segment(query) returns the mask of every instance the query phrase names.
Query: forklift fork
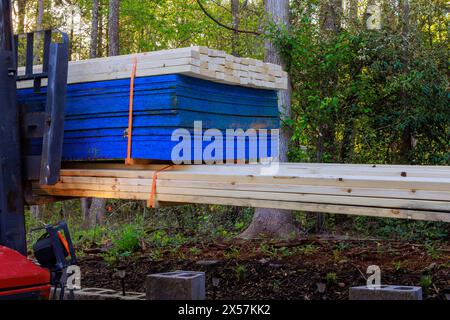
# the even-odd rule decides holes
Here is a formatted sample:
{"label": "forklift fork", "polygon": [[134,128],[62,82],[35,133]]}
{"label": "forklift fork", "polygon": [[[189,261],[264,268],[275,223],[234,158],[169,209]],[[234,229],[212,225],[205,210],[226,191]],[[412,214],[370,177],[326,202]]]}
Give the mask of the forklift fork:
{"label": "forklift fork", "polygon": [[[45,30],[15,36],[14,47],[15,60],[17,69],[19,57],[19,44],[21,39],[25,37],[26,43],[25,66],[24,73],[16,76],[18,83],[25,81],[33,81],[33,90],[36,95],[46,93],[45,111],[29,113],[21,107],[22,131],[22,136],[24,140],[42,138],[42,156],[25,156],[26,175],[25,180],[38,180],[41,185],[53,185],[58,183],[61,166],[64,130],[65,105],[67,90],[69,40],[67,34],[56,30]],[[43,35],[43,60],[41,66],[34,66],[35,60],[35,41],[36,35]],[[62,40],[60,43],[51,41],[54,36],[60,36]],[[42,88],[42,81],[47,78],[47,85],[45,89]]]}

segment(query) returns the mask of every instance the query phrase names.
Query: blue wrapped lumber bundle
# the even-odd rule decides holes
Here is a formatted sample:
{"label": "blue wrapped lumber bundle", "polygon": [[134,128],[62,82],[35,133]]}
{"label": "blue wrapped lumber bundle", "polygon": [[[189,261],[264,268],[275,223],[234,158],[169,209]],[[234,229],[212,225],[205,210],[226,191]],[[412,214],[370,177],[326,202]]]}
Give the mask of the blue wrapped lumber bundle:
{"label": "blue wrapped lumber bundle", "polygon": [[[252,160],[276,155],[274,140],[278,139],[277,135],[270,134],[280,127],[278,109],[277,92],[272,90],[252,88],[213,82],[179,74],[140,77],[135,80],[133,118],[132,147],[131,158],[138,159],[169,161],[174,159],[174,152],[186,162],[198,160],[210,161],[215,159]],[[112,80],[72,84],[68,86],[63,154],[63,160],[68,161],[116,160],[127,158],[127,133],[129,114],[130,79]],[[18,89],[19,104],[29,113],[43,111],[45,104],[45,87],[40,94],[34,93],[32,88]],[[29,155],[37,155],[41,153],[42,141],[38,139],[31,139],[25,142],[25,152]],[[226,130],[238,130],[248,131],[244,143],[239,143],[237,138],[229,141]],[[212,142],[224,146],[222,151],[208,149]],[[180,148],[181,141],[186,147],[189,143],[191,148]],[[220,132],[223,138],[217,137]]]}

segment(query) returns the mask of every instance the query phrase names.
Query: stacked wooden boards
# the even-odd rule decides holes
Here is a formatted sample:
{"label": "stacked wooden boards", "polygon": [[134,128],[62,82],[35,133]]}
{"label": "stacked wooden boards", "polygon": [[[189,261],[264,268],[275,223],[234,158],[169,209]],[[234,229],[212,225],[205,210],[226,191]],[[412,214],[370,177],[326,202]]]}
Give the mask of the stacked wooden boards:
{"label": "stacked wooden boards", "polygon": [[[186,129],[194,142],[194,122],[202,122],[202,133],[206,133],[208,129],[218,129],[225,135],[227,129],[259,130],[264,129],[270,130],[279,128],[278,100],[276,91],[252,88],[219,83],[177,74],[136,78],[135,80],[133,113],[132,158],[163,161],[172,161],[171,152],[178,141],[173,141],[172,134],[176,129]],[[69,84],[67,97],[63,154],[63,160],[113,160],[127,158],[127,136],[129,113],[130,79],[117,79],[114,80]],[[44,110],[46,88],[36,94],[32,88],[18,90],[18,100],[23,112],[29,116]],[[24,151],[27,156],[40,156],[43,141],[32,136],[25,136]],[[230,159],[242,160],[242,156],[238,159],[239,152],[238,148],[243,148],[248,155],[249,141],[245,147],[234,145],[232,150],[234,154]],[[193,153],[190,160],[198,160]],[[207,142],[202,142],[203,148],[207,146]],[[272,144],[269,136],[268,145]]]}
{"label": "stacked wooden boards", "polygon": [[[156,197],[157,203],[194,203],[257,207],[358,215],[450,222],[450,167],[404,166],[338,165],[306,164],[281,164],[278,168],[259,165],[201,166],[171,166],[158,174]],[[41,186],[36,184],[32,187],[37,196],[49,195],[54,196],[90,197],[149,200],[154,174],[163,166],[135,166],[129,167],[113,164],[70,164],[62,172],[61,182],[54,186]]]}
{"label": "stacked wooden boards", "polygon": [[[69,69],[68,84],[113,80],[129,78],[135,61],[137,61],[137,77],[145,77],[172,74],[181,74],[210,81],[253,88],[273,90],[286,90],[288,86],[288,76],[280,66],[253,59],[236,57],[219,50],[214,50],[204,47],[191,47],[185,48],[152,52],[112,57],[70,62]],[[31,81],[18,84],[20,89],[34,87]]]}

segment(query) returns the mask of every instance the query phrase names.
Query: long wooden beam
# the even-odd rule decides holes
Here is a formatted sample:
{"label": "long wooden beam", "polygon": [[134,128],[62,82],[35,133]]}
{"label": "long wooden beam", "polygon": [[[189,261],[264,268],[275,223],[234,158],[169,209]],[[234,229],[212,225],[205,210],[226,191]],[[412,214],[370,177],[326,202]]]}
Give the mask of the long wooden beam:
{"label": "long wooden beam", "polygon": [[[263,165],[182,166],[173,166],[158,174],[156,199],[158,203],[199,203],[273,208],[345,214],[354,214],[384,217],[450,222],[450,167],[410,166],[329,165],[309,164],[292,164],[279,164],[277,170],[268,175]],[[138,165],[129,167],[118,164],[65,164],[60,182],[54,186],[33,185],[34,193],[38,196],[95,197],[140,200],[149,200],[152,182],[155,172],[162,169],[163,165]]]}

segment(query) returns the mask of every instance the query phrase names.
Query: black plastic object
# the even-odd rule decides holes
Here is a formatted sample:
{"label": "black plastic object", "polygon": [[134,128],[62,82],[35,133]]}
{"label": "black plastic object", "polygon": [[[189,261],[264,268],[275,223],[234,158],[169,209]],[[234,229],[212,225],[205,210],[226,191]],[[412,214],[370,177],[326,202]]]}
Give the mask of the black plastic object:
{"label": "black plastic object", "polygon": [[[52,270],[56,269],[57,262],[57,258],[55,253],[53,241],[49,234],[47,233],[40,237],[40,238],[33,247],[34,255],[40,265],[45,268]],[[69,253],[59,238],[54,241],[58,241],[63,250],[63,255],[66,259],[69,255]]]}
{"label": "black plastic object", "polygon": [[[46,233],[37,242],[33,247],[34,253],[36,258],[41,265],[51,271],[51,284],[55,286],[53,294],[53,299],[56,299],[56,289],[60,287],[60,299],[63,300],[65,292],[65,279],[67,268],[77,264],[77,260],[71,239],[67,224],[63,221],[56,224],[50,225],[32,230],[32,232],[45,229]],[[61,240],[64,239],[65,243]],[[62,239],[62,233],[64,237]]]}

